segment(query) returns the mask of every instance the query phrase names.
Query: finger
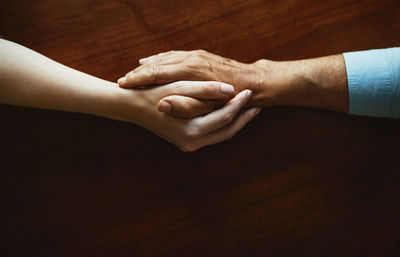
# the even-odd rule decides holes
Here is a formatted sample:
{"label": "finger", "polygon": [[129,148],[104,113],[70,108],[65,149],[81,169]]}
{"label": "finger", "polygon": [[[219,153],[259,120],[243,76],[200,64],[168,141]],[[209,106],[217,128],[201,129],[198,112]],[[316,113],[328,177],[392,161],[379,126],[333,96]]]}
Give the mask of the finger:
{"label": "finger", "polygon": [[262,108],[258,107],[254,107],[245,111],[241,114],[238,115],[238,116],[233,122],[226,126],[201,138],[199,142],[199,148],[202,147],[213,144],[221,142],[230,139],[235,135],[249,122],[255,117],[258,115]]}
{"label": "finger", "polygon": [[162,64],[169,64],[181,62],[189,58],[195,56],[193,57],[207,56],[214,59],[219,60],[221,59],[221,57],[217,55],[208,52],[204,50],[179,51],[173,50],[172,51],[166,52],[140,59],[139,62],[142,65],[150,65],[155,63]]}
{"label": "finger", "polygon": [[143,58],[142,57],[139,61],[140,64],[143,64],[147,62],[163,56],[167,55],[171,52],[174,52],[172,51],[166,51],[168,52],[163,52],[153,55]]}
{"label": "finger", "polygon": [[124,77],[127,77],[132,74],[139,72],[143,70],[149,69],[151,68],[150,65],[141,65],[137,67],[127,73],[126,73]]}
{"label": "finger", "polygon": [[176,65],[154,65],[138,70],[136,70],[125,77],[120,78],[118,81],[119,86],[124,88],[128,88],[147,85],[162,84],[180,80],[191,80],[191,75],[184,69]]}
{"label": "finger", "polygon": [[143,58],[139,60],[140,65],[150,64],[155,62],[159,62],[161,64],[170,64],[180,62],[184,59],[187,54],[187,51],[177,51],[173,50],[171,51],[162,53],[144,58]]}
{"label": "finger", "polygon": [[167,85],[166,92],[164,92],[168,95],[179,95],[191,97],[201,99],[221,99],[234,96],[235,90],[233,86],[229,84],[224,83],[215,81],[179,81]]}
{"label": "finger", "polygon": [[204,135],[221,128],[230,123],[234,119],[236,115],[246,104],[250,99],[253,93],[249,90],[244,90],[237,95],[231,100],[222,108],[202,117],[196,118],[192,120],[194,129],[195,127],[197,131],[192,131],[192,134]]}
{"label": "finger", "polygon": [[172,95],[163,98],[159,102],[157,106],[158,110],[176,118],[192,118],[207,114],[220,107],[225,103],[223,101],[209,100],[199,100],[195,98],[177,95]]}

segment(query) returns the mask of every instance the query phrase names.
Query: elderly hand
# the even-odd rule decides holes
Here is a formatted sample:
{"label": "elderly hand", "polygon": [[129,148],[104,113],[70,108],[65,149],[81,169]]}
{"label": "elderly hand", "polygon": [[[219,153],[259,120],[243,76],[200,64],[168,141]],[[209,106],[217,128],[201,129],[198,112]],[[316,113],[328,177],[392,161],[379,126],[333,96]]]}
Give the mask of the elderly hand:
{"label": "elderly hand", "polygon": [[[348,102],[347,79],[344,60],[342,54],[311,59],[292,61],[272,61],[263,59],[250,64],[242,63],[215,55],[202,50],[194,51],[172,51],[163,53],[140,60],[140,66],[122,78],[118,82],[121,87],[131,87],[144,86],[148,84],[158,84],[180,80],[215,80],[233,84],[238,92],[245,89],[250,89],[255,94],[247,106],[263,106],[282,105],[314,107],[346,112],[348,111]],[[183,103],[170,99],[162,99],[169,102],[173,109],[178,109]],[[203,106],[205,110],[209,110],[210,106]],[[179,116],[172,112],[171,115]]]}
{"label": "elderly hand", "polygon": [[[209,80],[220,81],[234,85],[235,89],[239,92],[245,89],[250,89],[254,94],[250,104],[252,106],[260,105],[261,91],[261,83],[265,81],[266,69],[265,63],[270,61],[263,60],[264,65],[260,66],[259,63],[248,64],[242,63],[229,59],[201,50],[194,51],[172,51],[156,55],[139,60],[141,65],[118,80],[119,85],[125,88],[140,87],[148,85],[161,84],[182,80],[194,80],[205,81]],[[178,117],[182,117],[181,113],[169,112],[169,110],[176,109],[182,109],[181,106],[185,104],[177,101],[174,97],[162,99],[171,105],[173,109],[160,110]],[[198,103],[198,109],[204,108],[203,113],[210,110],[210,104],[204,104]],[[267,94],[274,95],[274,89],[270,89]],[[187,102],[186,106],[191,106]],[[270,80],[273,77],[269,76]]]}

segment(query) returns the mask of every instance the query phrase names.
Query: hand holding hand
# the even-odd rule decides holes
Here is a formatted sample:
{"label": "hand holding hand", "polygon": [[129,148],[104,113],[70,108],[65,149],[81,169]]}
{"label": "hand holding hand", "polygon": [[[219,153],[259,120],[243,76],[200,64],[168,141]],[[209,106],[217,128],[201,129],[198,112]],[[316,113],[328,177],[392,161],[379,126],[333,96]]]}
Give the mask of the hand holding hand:
{"label": "hand holding hand", "polygon": [[198,88],[196,88],[192,91],[186,91],[193,88],[192,84],[200,84],[188,81],[183,85],[191,87],[183,91],[186,95],[170,95],[163,98],[158,102],[158,110],[170,115],[181,118],[191,118],[210,113],[211,112],[221,107],[234,96],[235,91],[233,86],[225,83],[213,82],[203,84]]}
{"label": "hand holding hand", "polygon": [[[348,111],[348,98],[347,79],[344,59],[342,55],[338,55],[295,61],[274,61],[262,59],[250,64],[242,63],[200,50],[194,51],[172,51],[148,57],[140,60],[141,65],[122,78],[118,82],[121,87],[131,87],[144,86],[148,84],[160,84],[180,80],[213,80],[220,81],[234,85],[237,92],[247,89],[253,90],[254,95],[247,106],[264,106],[281,105],[314,107],[346,112]],[[176,109],[182,104],[173,100],[168,102]]]}
{"label": "hand holding hand", "polygon": [[[237,93],[245,89],[250,89],[254,94],[250,105],[255,106],[260,105],[257,102],[261,88],[261,83],[264,79],[265,69],[255,63],[251,64],[242,63],[207,52],[203,50],[197,50],[193,51],[170,51],[139,60],[141,65],[118,80],[119,85],[125,88],[142,87],[147,85],[162,84],[180,80],[203,81],[220,81],[234,85]],[[172,97],[165,99],[174,109],[182,109],[183,103],[176,101],[176,98]],[[205,105],[203,110],[210,110],[210,103],[197,103],[198,106]],[[169,113],[175,116],[182,117],[177,113]],[[273,89],[268,92],[273,95]],[[219,104],[224,104],[220,100]]]}
{"label": "hand holding hand", "polygon": [[222,107],[206,115],[188,119],[179,119],[165,114],[156,110],[165,108],[161,100],[169,97],[174,96],[178,102],[191,101],[190,105],[193,111],[198,112],[195,104],[196,98],[204,99],[222,97],[226,99],[226,94],[222,92],[222,88],[230,86],[219,82],[187,81],[180,81],[157,87],[144,88],[133,90],[124,90],[125,107],[120,111],[122,115],[129,115],[121,119],[136,123],[150,130],[161,137],[174,144],[184,151],[193,151],[204,146],[220,142],[228,139],[235,135],[248,122],[259,113],[260,108],[253,108],[240,112],[250,99],[252,94],[251,90],[245,90],[239,93]]}
{"label": "hand holding hand", "polygon": [[[115,84],[69,68],[31,50],[17,44],[4,40],[0,40],[0,80],[2,84],[0,95],[0,103],[86,113],[119,120],[123,120],[136,123],[147,128],[185,151],[192,151],[204,146],[226,140],[235,134],[261,110],[254,108],[238,114],[251,98],[251,90],[244,90],[231,99],[234,94],[233,86],[219,82],[199,82],[183,81],[171,83],[163,86],[142,88],[131,90],[124,89]],[[166,115],[158,110],[169,109],[178,113],[189,113],[202,114],[205,110],[197,108],[203,99],[209,101],[220,99],[226,103],[223,107],[203,116],[189,119],[179,119]],[[170,100],[172,96],[179,103],[187,103],[191,108],[176,109],[168,107],[168,102],[159,100],[164,99]],[[209,111],[215,108],[212,103]]]}

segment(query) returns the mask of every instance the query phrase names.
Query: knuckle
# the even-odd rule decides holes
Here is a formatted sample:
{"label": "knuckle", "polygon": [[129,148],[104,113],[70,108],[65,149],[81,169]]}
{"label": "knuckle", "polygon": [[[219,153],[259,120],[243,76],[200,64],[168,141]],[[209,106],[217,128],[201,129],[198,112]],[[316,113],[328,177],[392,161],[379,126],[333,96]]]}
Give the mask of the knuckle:
{"label": "knuckle", "polygon": [[201,56],[205,53],[204,52],[203,50],[194,50],[190,52],[190,56],[193,57],[198,58],[203,57]]}
{"label": "knuckle", "polygon": [[131,73],[126,76],[128,81],[133,80],[135,76],[135,74]]}
{"label": "knuckle", "polygon": [[203,87],[202,88],[201,90],[204,95],[213,95],[215,91],[215,89],[214,91],[215,87],[211,85],[207,85]]}
{"label": "knuckle", "polygon": [[191,56],[189,57],[191,58],[188,58],[185,60],[184,61],[187,66],[192,67],[192,66],[195,67],[199,66],[202,63],[198,60],[200,59],[193,55]]}
{"label": "knuckle", "polygon": [[199,60],[199,59],[193,57],[188,59],[185,62],[186,66],[190,69],[199,69],[202,63]]}
{"label": "knuckle", "polygon": [[183,111],[187,112],[188,113],[192,112],[194,109],[194,107],[189,99],[184,99],[182,102],[182,107]]}
{"label": "knuckle", "polygon": [[230,112],[229,112],[225,114],[224,114],[222,118],[223,122],[228,123],[230,123],[232,121],[234,117],[234,113]]}
{"label": "knuckle", "polygon": [[210,63],[208,62],[206,57],[204,53],[206,51],[202,50],[195,50],[190,52],[188,57],[185,61],[184,59],[185,65],[189,70],[194,71],[202,70],[206,69],[210,70]]}
{"label": "knuckle", "polygon": [[184,110],[188,110],[190,108],[190,104],[188,100],[189,99],[183,98],[185,99],[181,99],[178,103],[179,107]]}
{"label": "knuckle", "polygon": [[254,64],[258,66],[262,66],[266,65],[270,63],[270,61],[265,59],[261,59],[254,62]]}
{"label": "knuckle", "polygon": [[150,67],[149,74],[153,81],[156,82],[158,81],[160,73],[160,69],[159,69],[158,65],[154,65]]}
{"label": "knuckle", "polygon": [[170,51],[168,51],[163,53],[159,56],[159,60],[161,60],[167,58],[174,53],[173,52],[172,50]]}
{"label": "knuckle", "polygon": [[195,109],[189,101],[190,100],[184,99],[180,101],[179,101],[174,104],[174,108],[175,108],[177,113],[178,113],[182,116],[189,117],[195,110]]}
{"label": "knuckle", "polygon": [[205,68],[206,67],[207,70],[211,72],[214,72],[213,66],[209,61],[205,60],[202,62],[202,64]]}
{"label": "knuckle", "polygon": [[199,56],[202,54],[201,49],[196,50],[192,51],[193,54]]}
{"label": "knuckle", "polygon": [[196,51],[198,55],[203,55],[207,53],[205,50],[201,49],[196,49],[198,50],[194,50]]}
{"label": "knuckle", "polygon": [[221,61],[222,64],[225,65],[231,65],[233,62],[233,60],[228,58],[222,58]]}
{"label": "knuckle", "polygon": [[183,133],[185,138],[191,139],[195,139],[199,138],[201,134],[199,129],[195,128],[186,128]]}

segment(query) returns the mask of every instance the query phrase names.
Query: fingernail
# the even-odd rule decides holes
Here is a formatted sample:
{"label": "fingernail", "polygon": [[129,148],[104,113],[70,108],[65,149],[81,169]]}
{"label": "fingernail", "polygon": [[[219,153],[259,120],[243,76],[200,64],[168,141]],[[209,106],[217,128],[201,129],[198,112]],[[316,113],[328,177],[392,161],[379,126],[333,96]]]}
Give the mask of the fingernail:
{"label": "fingernail", "polygon": [[146,62],[148,58],[143,58],[139,60],[139,63],[142,64]]}
{"label": "fingernail", "polygon": [[252,95],[252,91],[251,90],[247,90],[246,95],[249,99]]}
{"label": "fingernail", "polygon": [[126,77],[121,77],[123,78],[118,79],[117,83],[120,84],[122,84],[126,81]]}
{"label": "fingernail", "polygon": [[256,108],[254,116],[256,116],[260,113],[261,109],[259,106],[258,108]]}
{"label": "fingernail", "polygon": [[162,112],[167,113],[171,111],[171,104],[165,101],[161,101],[159,105],[159,108],[158,108],[160,112]]}
{"label": "fingernail", "polygon": [[234,87],[232,85],[226,84],[222,83],[224,84],[221,84],[221,89],[222,93],[226,94],[227,95],[232,95],[234,92]]}

